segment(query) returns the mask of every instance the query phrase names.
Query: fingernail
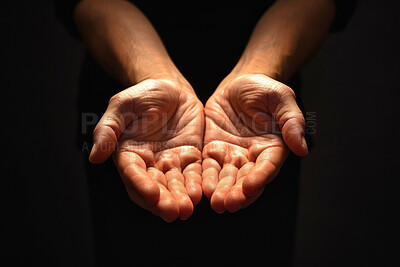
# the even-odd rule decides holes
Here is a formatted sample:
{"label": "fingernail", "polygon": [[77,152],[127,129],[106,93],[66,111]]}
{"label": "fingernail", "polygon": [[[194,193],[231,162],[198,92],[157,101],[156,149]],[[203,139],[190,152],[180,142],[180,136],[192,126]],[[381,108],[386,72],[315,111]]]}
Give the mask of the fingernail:
{"label": "fingernail", "polygon": [[94,143],[91,150],[89,157],[89,161],[91,161],[92,160],[95,149],[96,144]]}
{"label": "fingernail", "polygon": [[302,147],[303,145],[304,149],[308,151],[308,148],[306,140],[304,134],[302,137],[301,143],[302,141]]}

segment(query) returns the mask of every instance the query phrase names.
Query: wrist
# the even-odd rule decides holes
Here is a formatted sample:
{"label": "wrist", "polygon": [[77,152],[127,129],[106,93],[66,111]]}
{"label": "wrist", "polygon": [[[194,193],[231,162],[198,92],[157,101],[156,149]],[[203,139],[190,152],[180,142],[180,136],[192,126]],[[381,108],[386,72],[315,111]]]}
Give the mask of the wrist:
{"label": "wrist", "polygon": [[[175,66],[171,60],[164,59],[147,57],[142,59],[137,57],[126,72],[124,86],[131,86],[141,82],[148,79],[156,79],[176,80],[184,78],[179,71]],[[148,60],[150,58],[153,60]]]}
{"label": "wrist", "polygon": [[186,79],[179,71],[177,68],[166,69],[161,69],[152,69],[148,71],[143,71],[136,73],[135,78],[131,80],[131,84],[126,86],[128,87],[147,80],[154,80],[164,82],[173,85],[174,88],[194,94],[196,93],[190,84]]}
{"label": "wrist", "polygon": [[284,72],[283,61],[277,58],[277,55],[273,56],[257,53],[258,54],[253,53],[250,56],[248,52],[247,54],[243,54],[241,58],[232,71],[229,75],[233,78],[249,74],[262,74],[271,78],[278,81],[285,82],[288,78],[286,73]]}

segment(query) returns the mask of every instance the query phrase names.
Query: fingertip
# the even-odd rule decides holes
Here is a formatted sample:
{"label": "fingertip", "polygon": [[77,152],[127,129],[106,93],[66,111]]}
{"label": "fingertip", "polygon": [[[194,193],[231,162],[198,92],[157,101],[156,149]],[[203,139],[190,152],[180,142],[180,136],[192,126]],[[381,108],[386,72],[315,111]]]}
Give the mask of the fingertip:
{"label": "fingertip", "polygon": [[246,198],[243,193],[242,193],[237,190],[231,190],[226,196],[224,201],[224,205],[227,211],[231,212],[232,213],[237,211],[240,210],[241,207],[244,202],[245,202]]}
{"label": "fingertip", "polygon": [[193,209],[189,210],[191,211],[188,210],[184,212],[181,212],[180,210],[179,218],[184,221],[188,219],[192,214],[193,213]]}
{"label": "fingertip", "polygon": [[159,204],[160,213],[160,217],[167,222],[171,222],[177,219],[179,215],[179,207],[175,200],[171,199],[165,199],[167,200],[160,201]]}
{"label": "fingertip", "polygon": [[282,129],[282,134],[284,141],[292,152],[298,156],[302,157],[307,155],[308,154],[308,150],[307,143],[305,138],[304,119],[296,118],[292,118],[288,120],[287,120],[284,125]]}
{"label": "fingertip", "polygon": [[308,155],[309,153],[308,147],[307,144],[305,137],[306,136],[302,136],[301,145],[302,143],[302,150],[300,154],[298,155],[302,157],[303,157]]}
{"label": "fingertip", "polygon": [[98,152],[97,145],[94,143],[91,150],[89,157],[89,162],[93,163],[94,164],[102,163],[98,157]]}
{"label": "fingertip", "polygon": [[89,161],[93,163],[102,163],[107,160],[117,147],[118,137],[113,127],[106,125],[102,125],[98,124],[95,129],[93,133],[93,137],[94,143],[89,157]]}
{"label": "fingertip", "polygon": [[244,178],[242,186],[243,193],[247,196],[253,196],[258,190],[258,186],[254,177],[255,176],[248,175],[248,176]]}
{"label": "fingertip", "polygon": [[182,220],[186,220],[192,215],[194,207],[193,209],[193,205],[192,202],[189,198],[184,198],[180,199],[178,206],[179,206],[179,218]]}
{"label": "fingertip", "polygon": [[201,186],[197,185],[198,186],[194,185],[187,188],[188,194],[194,206],[198,204],[201,200],[202,196],[202,190]]}
{"label": "fingertip", "polygon": [[307,156],[309,153],[307,143],[304,136],[301,136],[299,139],[298,137],[296,141],[291,140],[287,142],[288,146],[293,153],[298,156],[303,157]]}
{"label": "fingertip", "polygon": [[211,200],[211,199],[216,187],[216,184],[211,183],[207,182],[206,183],[203,179],[203,183],[202,187],[204,195],[210,200]]}
{"label": "fingertip", "polygon": [[95,151],[95,144],[94,144],[89,155],[89,159],[88,157],[89,162],[94,163],[95,163],[94,157]]}
{"label": "fingertip", "polygon": [[220,214],[224,212],[225,210],[224,202],[225,194],[223,194],[220,192],[215,192],[211,197],[210,204],[213,210]]}
{"label": "fingertip", "polygon": [[261,188],[263,188],[267,183],[271,181],[271,180],[275,175],[270,176],[272,175],[271,174],[267,169],[268,169],[268,165],[267,164],[263,164],[263,166],[256,166],[259,168],[255,169],[244,178],[242,186],[242,190],[245,196],[250,197],[251,197],[257,194]]}
{"label": "fingertip", "polygon": [[89,161],[94,164],[99,164],[105,162],[110,156],[113,153],[114,149],[115,146],[109,145],[108,147],[104,148],[105,146],[94,143],[90,154],[89,157]]}
{"label": "fingertip", "polygon": [[148,204],[153,205],[157,203],[159,201],[160,197],[160,190],[158,185],[153,181],[149,181],[144,187],[142,191],[142,196],[147,203],[148,201]]}

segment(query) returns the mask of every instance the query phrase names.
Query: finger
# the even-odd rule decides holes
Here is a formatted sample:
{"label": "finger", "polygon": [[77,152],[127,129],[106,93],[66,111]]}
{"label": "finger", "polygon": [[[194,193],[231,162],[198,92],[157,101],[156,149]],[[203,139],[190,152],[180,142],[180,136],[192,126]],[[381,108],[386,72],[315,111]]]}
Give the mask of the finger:
{"label": "finger", "polygon": [[175,220],[179,215],[179,207],[177,202],[173,196],[166,187],[167,185],[167,181],[165,176],[163,172],[153,167],[149,167],[147,171],[154,181],[156,181],[160,189],[160,199],[156,206],[150,206],[149,209],[151,211],[155,214],[161,217],[168,222]]}
{"label": "finger", "polygon": [[158,203],[156,205],[155,214],[159,213],[158,216],[162,217],[165,221],[169,222],[173,221],[178,218],[179,215],[180,217],[180,210],[179,205],[175,198],[170,192],[164,185],[159,185],[160,187],[160,199]]}
{"label": "finger", "polygon": [[183,175],[185,179],[185,183],[187,192],[193,203],[193,205],[197,205],[200,201],[202,196],[202,176],[201,178],[202,167],[200,163],[191,163],[184,169],[183,174]]}
{"label": "finger", "polygon": [[225,164],[221,171],[220,172],[219,177],[219,181],[213,194],[212,193],[211,202],[211,206],[216,212],[221,213],[225,211],[224,201],[226,195],[233,185],[235,184],[238,170],[236,166],[229,164]]}
{"label": "finger", "polygon": [[128,124],[132,121],[132,116],[124,116],[124,112],[126,115],[128,112],[133,110],[132,106],[133,104],[126,100],[128,98],[121,96],[124,95],[120,93],[111,98],[108,106],[106,111],[96,126],[93,133],[93,137],[94,143],[89,157],[89,161],[93,163],[102,163],[112,154],[115,149],[117,145],[118,140],[121,134],[125,129]]}
{"label": "finger", "polygon": [[191,200],[188,194],[185,185],[185,181],[183,175],[176,167],[165,173],[165,175],[167,182],[167,188],[171,193],[177,202],[179,207],[179,217],[183,220],[187,220],[193,212],[193,205]]}
{"label": "finger", "polygon": [[167,186],[167,182],[164,173],[156,168],[152,167],[149,167],[147,170],[147,171],[151,178],[159,184],[166,186]]}
{"label": "finger", "polygon": [[208,199],[211,199],[211,197],[218,183],[219,178],[219,173],[221,169],[221,167],[217,161],[211,158],[208,158],[203,160],[202,166],[203,170],[202,175],[202,188],[204,193]]}
{"label": "finger", "polygon": [[254,195],[250,196],[246,196],[246,201],[242,204],[241,209],[247,208],[247,207],[253,203],[261,196],[264,191],[265,187],[263,187],[257,191]]}
{"label": "finger", "polygon": [[258,156],[254,167],[247,175],[244,179],[242,187],[243,187],[243,191],[246,196],[250,196],[254,195],[254,194],[268,183],[272,181],[272,179],[276,177],[288,154],[286,148],[279,146],[275,146],[267,148]]}
{"label": "finger", "polygon": [[160,193],[159,188],[157,184],[146,171],[146,165],[142,158],[135,153],[130,151],[118,151],[114,156],[114,160],[115,164],[124,183],[132,187],[142,196],[144,200],[151,204],[155,204],[159,201]]}
{"label": "finger", "polygon": [[[237,186],[235,183],[235,185],[231,190],[227,195],[225,199],[225,203],[224,203],[227,210],[231,212],[235,212],[239,210],[239,209],[243,209],[247,207],[256,201],[262,194],[264,192],[265,186],[260,189],[254,194],[250,196],[245,195],[243,192],[243,184],[244,178],[247,176],[244,176],[237,181]],[[226,203],[229,202],[234,202],[228,198],[236,197],[235,201],[237,202],[235,203]],[[233,193],[237,195],[230,196],[231,191],[235,191]]]}
{"label": "finger", "polygon": [[160,217],[167,222],[171,222],[178,218],[179,214],[179,208],[177,203],[172,194],[168,191],[164,185],[159,184],[160,196],[159,200],[154,206],[145,201],[137,192],[134,188],[130,186],[126,186],[127,193],[132,201],[144,209],[150,211],[155,215]]}
{"label": "finger", "polygon": [[286,93],[282,96],[280,104],[277,105],[277,109],[275,113],[275,119],[278,123],[281,128],[283,138],[285,142],[288,146],[292,152],[299,156],[306,156],[308,153],[308,149],[307,144],[305,138],[305,120],[303,115],[296,102],[294,92],[288,87],[288,93]]}
{"label": "finger", "polygon": [[241,167],[238,172],[236,182],[226,195],[224,202],[225,209],[229,211],[230,212],[234,212],[240,209],[245,203],[247,199],[246,195],[243,192],[242,186],[244,178],[245,178],[250,171],[254,166],[255,165],[253,162],[249,162]]}

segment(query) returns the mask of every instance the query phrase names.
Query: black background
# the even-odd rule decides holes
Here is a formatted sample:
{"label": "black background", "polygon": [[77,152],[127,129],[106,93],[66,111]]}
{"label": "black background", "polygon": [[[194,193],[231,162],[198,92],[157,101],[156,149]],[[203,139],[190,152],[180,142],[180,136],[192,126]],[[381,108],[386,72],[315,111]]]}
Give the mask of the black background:
{"label": "black background", "polygon": [[[396,182],[399,178],[398,154],[399,118],[398,108],[399,74],[400,23],[398,17],[398,6],[376,1],[359,1],[356,12],[345,30],[337,34],[330,34],[322,46],[302,70],[304,112],[309,121],[308,130],[317,132],[313,136],[314,143],[312,153],[302,161],[294,262],[294,266],[382,266],[398,264],[399,221],[394,219],[399,212],[398,186]],[[17,265],[90,266],[94,263],[90,209],[83,164],[83,155],[75,146],[76,128],[80,123],[76,109],[77,86],[84,50],[82,44],[69,36],[56,18],[50,1],[31,1],[21,4],[15,0],[1,3],[1,51],[2,55],[1,126],[3,154],[1,208],[1,239],[7,249],[2,251]]]}

